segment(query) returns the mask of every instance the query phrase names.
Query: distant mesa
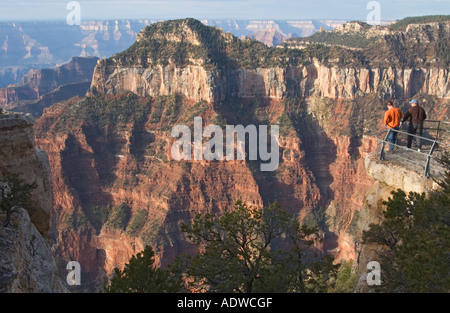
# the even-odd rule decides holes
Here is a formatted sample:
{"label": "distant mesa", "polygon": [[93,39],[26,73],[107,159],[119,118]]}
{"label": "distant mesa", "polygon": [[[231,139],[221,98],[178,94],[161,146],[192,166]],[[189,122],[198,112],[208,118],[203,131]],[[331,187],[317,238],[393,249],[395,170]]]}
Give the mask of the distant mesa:
{"label": "distant mesa", "polygon": [[[32,69],[52,68],[68,62],[71,57],[78,56],[82,57],[93,56],[101,58],[107,58],[126,49],[135,42],[138,34],[143,28],[159,21],[147,19],[148,20],[117,20],[95,21],[82,21],[80,27],[69,26],[64,22],[10,22],[0,23],[1,32],[0,37],[0,88],[19,83],[23,75]],[[203,25],[219,27],[225,32],[230,32],[240,38],[253,38],[261,41],[270,46],[276,46],[288,38],[300,36],[310,36],[323,27],[328,31],[346,22],[342,20],[298,21],[282,21],[276,20],[272,21],[250,20],[202,20]]]}
{"label": "distant mesa", "polygon": [[97,57],[89,57],[85,58],[79,57],[73,57],[68,63],[52,69],[30,70],[22,79],[20,83],[16,84],[0,89],[0,108],[31,113],[37,116],[41,115],[44,108],[49,106],[54,103],[61,101],[66,100],[75,96],[84,96],[89,88],[91,83],[92,75],[98,59]]}

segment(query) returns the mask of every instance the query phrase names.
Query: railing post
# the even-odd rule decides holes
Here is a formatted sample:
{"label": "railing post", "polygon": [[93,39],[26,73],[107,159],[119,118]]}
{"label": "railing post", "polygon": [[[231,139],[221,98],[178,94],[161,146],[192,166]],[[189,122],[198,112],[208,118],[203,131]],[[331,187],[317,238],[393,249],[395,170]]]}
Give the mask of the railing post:
{"label": "railing post", "polygon": [[431,157],[434,150],[437,145],[437,141],[434,141],[429,153],[427,156],[427,160],[425,168],[425,177],[429,177],[429,173]]}
{"label": "railing post", "polygon": [[441,121],[438,121],[437,129],[436,140],[437,142],[439,140],[439,136],[440,126]]}
{"label": "railing post", "polygon": [[392,131],[392,129],[389,129],[383,141],[382,145],[379,159],[381,160],[379,161],[383,161],[385,160],[384,155],[384,151],[387,139],[389,138],[390,134]]}

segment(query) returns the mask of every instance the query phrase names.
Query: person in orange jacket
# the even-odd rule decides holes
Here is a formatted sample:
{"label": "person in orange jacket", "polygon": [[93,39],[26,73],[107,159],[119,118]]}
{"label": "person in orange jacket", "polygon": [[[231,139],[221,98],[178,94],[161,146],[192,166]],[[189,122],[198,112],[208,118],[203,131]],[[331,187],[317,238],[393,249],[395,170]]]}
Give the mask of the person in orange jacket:
{"label": "person in orange jacket", "polygon": [[388,140],[389,144],[389,152],[393,152],[397,138],[397,132],[400,128],[400,124],[403,114],[401,110],[395,107],[392,101],[388,101],[387,104],[387,108],[389,109],[385,112],[384,119],[384,123],[387,128],[388,129],[392,129],[397,131],[391,131],[391,132],[387,140]]}

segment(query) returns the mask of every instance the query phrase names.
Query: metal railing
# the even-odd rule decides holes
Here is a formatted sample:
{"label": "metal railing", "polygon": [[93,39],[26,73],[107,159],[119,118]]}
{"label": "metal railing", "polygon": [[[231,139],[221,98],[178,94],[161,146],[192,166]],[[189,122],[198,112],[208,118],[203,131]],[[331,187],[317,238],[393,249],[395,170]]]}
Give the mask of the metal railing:
{"label": "metal railing", "polygon": [[[434,120],[425,120],[424,123],[424,131],[427,129],[430,134],[436,132],[434,139],[438,141],[450,142],[450,122],[446,121]],[[432,126],[426,127],[425,126],[429,124],[432,124]]]}
{"label": "metal railing", "polygon": [[[450,122],[442,121],[427,121],[427,123],[434,123],[436,127],[425,127],[422,136],[414,134],[401,130],[389,129],[382,132],[378,133],[377,138],[378,142],[377,151],[379,150],[379,158],[381,161],[385,161],[386,151],[385,152],[386,145],[393,145],[395,151],[390,155],[394,157],[409,162],[407,163],[418,165],[424,169],[424,176],[430,177],[432,163],[436,162],[435,167],[439,171],[439,155],[444,151],[450,151],[450,143],[448,140],[450,132],[446,127],[450,127]],[[406,141],[409,135],[416,141],[421,140],[421,150],[406,147]],[[397,133],[397,139],[395,143],[388,142],[388,139],[393,131]],[[383,138],[379,138],[384,134]]]}

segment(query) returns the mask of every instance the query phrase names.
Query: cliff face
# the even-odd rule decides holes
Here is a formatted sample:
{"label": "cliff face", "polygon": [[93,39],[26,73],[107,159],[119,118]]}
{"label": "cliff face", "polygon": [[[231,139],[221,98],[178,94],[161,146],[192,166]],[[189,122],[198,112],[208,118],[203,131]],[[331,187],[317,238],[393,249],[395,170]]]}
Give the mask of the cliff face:
{"label": "cliff face", "polygon": [[381,68],[340,68],[336,66],[330,67],[318,66],[316,67],[318,78],[318,91],[321,96],[333,98],[354,98],[369,93],[377,93],[387,98],[410,98],[417,94],[427,94],[436,96],[440,98],[450,98],[449,72],[448,68],[436,68],[438,67],[412,69],[395,67]]}
{"label": "cliff face", "polygon": [[214,85],[214,72],[208,72],[201,66],[188,66],[181,69],[172,64],[165,66],[160,65],[154,68],[149,69],[141,68],[124,68],[119,65],[115,67],[105,65],[106,61],[101,59],[95,69],[91,88],[99,93],[116,94],[121,94],[128,91],[131,91],[143,97],[148,96],[169,95],[175,93],[180,93],[190,99],[213,101],[216,96],[211,85]]}
{"label": "cliff face", "polygon": [[428,193],[439,188],[435,179],[440,177],[428,178],[423,175],[422,171],[418,171],[409,163],[396,159],[389,159],[383,162],[378,159],[379,155],[376,153],[371,153],[365,157],[365,167],[368,173],[374,180],[373,184],[366,192],[364,196],[364,201],[360,208],[356,225],[357,225],[354,239],[358,244],[357,258],[359,267],[360,279],[356,289],[357,292],[370,292],[370,288],[366,282],[366,266],[369,262],[379,260],[380,245],[374,244],[364,244],[362,240],[363,232],[369,230],[369,224],[379,224],[384,220],[383,213],[386,207],[383,202],[392,197],[391,192],[401,189],[407,193],[413,192],[420,193]]}
{"label": "cliff face", "polygon": [[[383,127],[380,121],[384,111],[379,98],[402,97],[424,93],[430,118],[448,115],[448,70],[441,68],[410,69],[386,68],[331,67],[316,60],[292,66],[240,66],[242,60],[231,58],[232,51],[247,49],[246,43],[188,20],[158,24],[142,31],[138,42],[122,54],[97,63],[88,98],[67,100],[47,108],[36,126],[36,136],[40,147],[48,153],[52,169],[53,207],[56,228],[54,249],[58,255],[84,264],[86,279],[92,282],[110,273],[115,266],[120,267],[146,244],[151,244],[156,251],[159,264],[166,265],[178,254],[196,252],[180,231],[180,224],[190,222],[196,213],[219,212],[229,209],[238,198],[258,207],[276,201],[304,222],[320,228],[324,241],[323,250],[334,255],[338,259],[357,259],[354,223],[365,200],[364,195],[375,184],[364,168],[364,157],[376,149],[376,132]],[[172,127],[178,124],[192,126],[195,116],[202,116],[204,124],[233,125],[280,125],[280,164],[275,172],[260,172],[258,161],[200,161],[178,162],[171,158],[171,147],[174,140],[170,134]]]}
{"label": "cliff face", "polygon": [[[6,113],[8,114],[0,114],[0,179],[2,183],[11,174],[20,174],[20,178],[27,184],[35,182],[37,187],[30,195],[31,207],[30,214],[22,208],[15,208],[8,226],[0,226],[0,292],[68,292],[61,279],[49,243],[44,237],[48,237],[52,204],[50,168],[47,156],[43,151],[35,147],[33,124],[35,123],[29,115]],[[2,224],[5,217],[5,213],[1,210],[0,217]]]}
{"label": "cliff face", "polygon": [[73,83],[91,81],[93,70],[97,62],[98,58],[94,57],[83,58],[81,57],[73,57],[69,62],[61,66],[51,69],[32,70],[23,77],[19,85],[26,85],[30,88],[36,90],[38,96],[48,93],[60,86]]}
{"label": "cliff face", "polygon": [[[0,87],[4,88],[11,84],[18,84],[22,77],[31,69],[51,68],[67,62],[74,56],[83,57],[93,56],[101,58],[107,58],[116,53],[126,49],[135,42],[137,35],[143,27],[158,21],[155,20],[126,20],[86,21],[82,20],[79,28],[68,25],[65,21],[57,22],[30,22],[0,23],[1,32],[0,39],[3,48],[0,52]],[[293,21],[261,21],[239,20],[202,20],[205,25],[220,27],[226,32],[230,32],[239,37],[254,37],[270,46],[279,44],[286,38],[297,35],[306,36],[311,35],[322,27],[329,30],[345,22],[341,20]]]}
{"label": "cliff face", "polygon": [[30,184],[36,181],[37,187],[31,194],[34,209],[31,213],[31,220],[38,230],[44,234],[48,234],[50,225],[50,215],[52,207],[52,199],[50,169],[47,155],[35,145],[33,124],[34,126],[34,119],[29,115],[9,113],[0,115],[0,159],[0,180],[11,174],[19,173],[24,182]]}
{"label": "cliff face", "polygon": [[227,94],[242,98],[260,96],[277,99],[282,99],[288,96],[306,97],[314,94],[318,96],[334,99],[352,99],[374,93],[381,95],[385,98],[394,98],[399,99],[412,97],[417,94],[427,94],[442,98],[450,99],[450,73],[448,68],[440,68],[436,67],[412,69],[395,67],[381,68],[330,67],[317,61],[309,65],[285,68],[266,68],[246,69],[242,68],[226,73],[215,70],[207,71],[200,65],[195,66],[191,65],[180,68],[173,64],[165,66],[160,65],[150,68],[137,67],[129,68],[122,66],[113,60],[109,62],[101,60],[95,70],[92,87],[96,92],[113,94],[131,91],[142,96],[148,96],[167,95],[173,93],[180,93],[190,99],[212,101],[223,101]]}
{"label": "cliff face", "polygon": [[0,227],[0,245],[1,249],[0,260],[0,292],[13,293],[64,293],[68,292],[67,286],[59,276],[59,270],[53,257],[51,248],[48,243],[38,231],[30,220],[28,214],[24,209],[20,208],[15,210],[12,216],[9,227]]}

